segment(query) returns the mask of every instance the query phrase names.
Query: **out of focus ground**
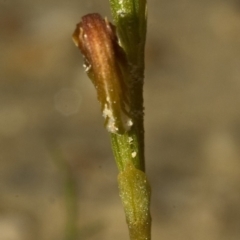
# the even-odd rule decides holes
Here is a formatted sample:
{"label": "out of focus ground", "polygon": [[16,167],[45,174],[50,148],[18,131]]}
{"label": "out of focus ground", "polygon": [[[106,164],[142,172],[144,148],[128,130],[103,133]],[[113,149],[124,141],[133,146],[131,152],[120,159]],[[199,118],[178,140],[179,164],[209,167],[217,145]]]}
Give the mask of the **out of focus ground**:
{"label": "out of focus ground", "polygon": [[[118,195],[116,179],[117,172],[110,148],[109,140],[105,130],[93,86],[83,72],[81,55],[71,41],[71,35],[81,16],[90,12],[98,12],[104,15],[110,16],[106,0],[102,1],[77,0],[71,1],[24,1],[0,0],[0,7],[0,240],[63,240],[65,235],[66,211],[65,199],[66,169],[69,169],[77,184],[79,211],[77,224],[80,231],[82,240],[117,240],[128,239],[128,235],[123,212]],[[146,112],[146,149],[147,171],[152,187],[153,240],[240,240],[240,76],[240,2],[236,0],[225,1],[221,0],[201,1],[194,0],[166,1],[151,0],[149,4],[149,22],[146,58],[145,102]]]}

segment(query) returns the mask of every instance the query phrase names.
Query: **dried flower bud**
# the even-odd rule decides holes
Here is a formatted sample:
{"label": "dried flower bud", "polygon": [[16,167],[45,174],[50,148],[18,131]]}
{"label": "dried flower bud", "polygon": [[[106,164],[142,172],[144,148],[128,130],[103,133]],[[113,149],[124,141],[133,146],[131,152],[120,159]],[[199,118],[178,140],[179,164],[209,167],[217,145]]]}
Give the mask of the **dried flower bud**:
{"label": "dried flower bud", "polygon": [[128,85],[126,81],[127,71],[127,63],[125,60],[125,56],[123,51],[118,44],[114,26],[105,19],[104,19],[98,14],[88,14],[82,18],[82,22],[79,23],[73,35],[73,40],[84,56],[85,65],[85,69],[93,83],[97,91],[98,99],[101,104],[101,110],[105,120],[105,125],[109,132],[114,133],[122,133],[128,130],[132,125],[132,121],[129,115],[129,102]]}

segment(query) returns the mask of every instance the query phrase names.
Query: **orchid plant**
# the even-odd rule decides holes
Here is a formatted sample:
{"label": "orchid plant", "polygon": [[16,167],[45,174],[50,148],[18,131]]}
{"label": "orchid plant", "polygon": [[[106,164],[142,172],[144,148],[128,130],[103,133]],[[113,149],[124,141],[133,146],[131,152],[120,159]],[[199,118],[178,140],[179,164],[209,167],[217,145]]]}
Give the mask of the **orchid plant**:
{"label": "orchid plant", "polygon": [[145,172],[144,148],[143,105],[144,56],[144,51],[146,35],[147,9],[146,4],[146,0],[110,0],[110,4],[115,25],[109,22],[106,18],[102,18],[98,13],[94,13],[83,16],[81,22],[77,26],[73,34],[73,41],[80,50],[84,58],[84,68],[96,89],[98,101],[100,102],[102,114],[104,118],[106,128],[110,135],[114,155],[119,172],[118,179],[119,190],[125,213],[131,240],[151,240],[150,191],[150,187]]}

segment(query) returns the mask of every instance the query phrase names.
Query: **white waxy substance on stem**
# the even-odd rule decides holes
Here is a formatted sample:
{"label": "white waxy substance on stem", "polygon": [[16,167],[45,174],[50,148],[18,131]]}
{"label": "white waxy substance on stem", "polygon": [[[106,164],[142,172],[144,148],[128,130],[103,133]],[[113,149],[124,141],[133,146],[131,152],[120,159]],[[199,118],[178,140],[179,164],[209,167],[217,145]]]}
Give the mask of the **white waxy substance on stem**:
{"label": "white waxy substance on stem", "polygon": [[131,153],[133,154],[131,154],[133,158],[135,158],[137,154],[135,151],[133,152]]}
{"label": "white waxy substance on stem", "polygon": [[133,122],[132,119],[129,119],[127,123],[128,128],[129,127],[133,126]]}
{"label": "white waxy substance on stem", "polygon": [[117,10],[117,15],[118,15],[123,18],[124,17],[128,14],[127,13],[121,9],[122,10]]}
{"label": "white waxy substance on stem", "polygon": [[[119,115],[117,116],[114,115],[114,112],[108,104],[109,102],[110,104],[111,100],[109,97],[106,97],[106,102],[104,105],[103,109],[102,114],[106,121],[106,123],[105,125],[108,131],[112,133],[119,133],[119,130],[128,131],[130,130],[133,124],[133,122],[131,118],[122,111],[121,111]],[[118,119],[119,118],[121,119]]]}
{"label": "white waxy substance on stem", "polygon": [[117,125],[116,127],[116,122],[114,116],[113,117],[113,113],[108,107],[106,103],[104,106],[103,113],[103,117],[108,120],[107,121],[106,127],[109,132],[113,133],[117,133],[118,129]]}
{"label": "white waxy substance on stem", "polygon": [[84,64],[83,65],[85,72],[87,72],[91,69],[91,65],[89,64],[90,65]]}

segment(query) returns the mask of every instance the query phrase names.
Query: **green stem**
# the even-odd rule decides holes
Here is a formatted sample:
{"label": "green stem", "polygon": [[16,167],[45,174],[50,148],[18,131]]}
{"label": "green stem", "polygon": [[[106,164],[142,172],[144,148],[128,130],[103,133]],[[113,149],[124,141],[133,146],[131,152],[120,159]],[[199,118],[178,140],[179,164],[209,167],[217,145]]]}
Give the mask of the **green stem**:
{"label": "green stem", "polygon": [[130,90],[130,110],[133,123],[131,130],[123,134],[111,133],[111,138],[112,146],[117,165],[120,172],[118,179],[120,195],[124,207],[131,240],[151,240],[151,227],[150,204],[150,187],[147,180],[145,172],[144,145],[143,103],[143,91],[144,69],[144,51],[146,35],[146,0],[110,0],[110,3],[113,17],[117,30],[119,41],[126,54],[127,58],[130,78],[128,81]]}
{"label": "green stem", "polygon": [[[143,115],[143,90],[144,68],[144,50],[146,35],[146,0],[110,0],[110,1],[114,22],[117,28],[118,37],[127,57],[129,68],[131,78],[129,82],[130,92],[130,108],[133,119],[133,125],[132,130],[123,136],[121,135],[111,134],[113,149],[117,161],[124,163],[118,163],[119,171],[125,167],[123,167],[126,157],[131,158],[131,154],[137,154],[137,156],[131,159],[137,169],[145,171],[144,156],[144,138]],[[133,139],[133,141],[129,143],[129,139]]]}
{"label": "green stem", "polygon": [[144,169],[144,165],[143,150],[144,149],[139,146],[139,140],[138,142],[139,137],[137,133],[135,128],[124,134],[120,135],[115,134],[111,134],[111,138],[112,146],[117,165],[120,172],[124,171],[127,165],[128,166],[130,162],[131,164],[132,162],[135,167],[135,168],[143,171]]}
{"label": "green stem", "polygon": [[66,205],[67,217],[66,230],[66,234],[65,239],[68,240],[76,240],[78,237],[78,229],[77,225],[78,213],[78,205],[77,186],[77,181],[76,181],[74,172],[68,164],[66,164],[65,181],[65,197]]}
{"label": "green stem", "polygon": [[79,232],[77,223],[78,217],[78,207],[79,202],[78,197],[76,173],[75,173],[73,168],[70,163],[66,161],[63,157],[60,151],[56,148],[56,149],[53,148],[49,150],[52,154],[52,157],[56,164],[62,172],[62,173],[64,177],[63,181],[64,185],[64,197],[65,199],[66,217],[65,235],[64,238],[66,240],[74,240],[78,239]]}
{"label": "green stem", "polygon": [[[132,130],[122,135],[111,134],[112,143],[119,170],[124,169],[124,163],[128,161],[129,158],[137,169],[145,171],[144,150],[144,137],[143,114],[143,90],[144,68],[144,51],[146,35],[146,0],[110,0],[110,3],[114,22],[117,28],[118,37],[121,45],[125,51],[127,57],[131,79],[129,80],[130,96],[130,104],[131,114],[133,118],[133,125]],[[132,138],[132,141],[128,140]]]}

